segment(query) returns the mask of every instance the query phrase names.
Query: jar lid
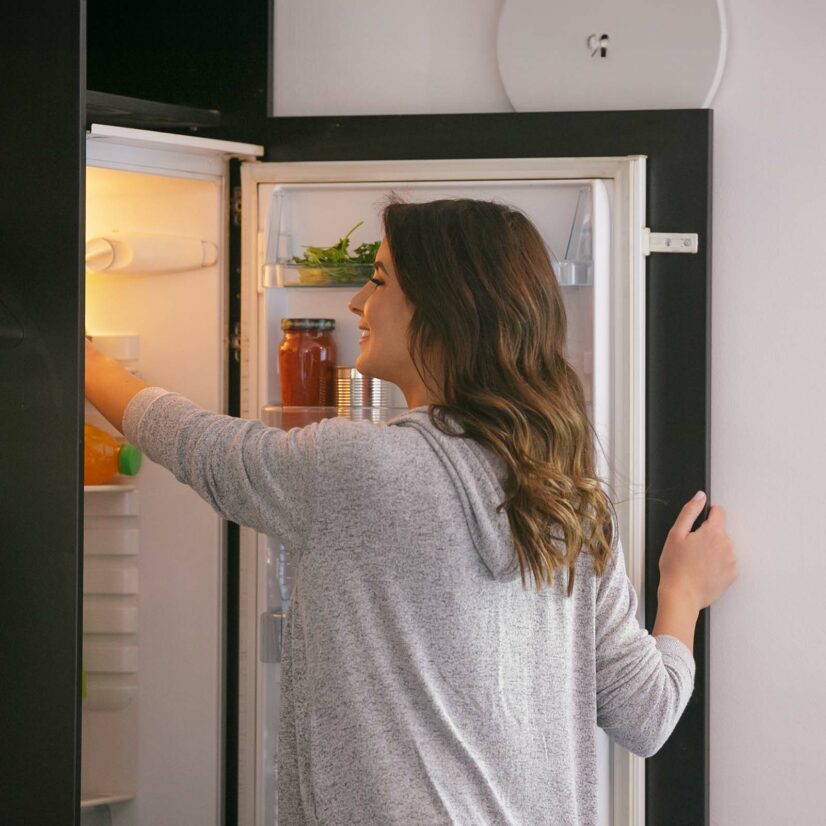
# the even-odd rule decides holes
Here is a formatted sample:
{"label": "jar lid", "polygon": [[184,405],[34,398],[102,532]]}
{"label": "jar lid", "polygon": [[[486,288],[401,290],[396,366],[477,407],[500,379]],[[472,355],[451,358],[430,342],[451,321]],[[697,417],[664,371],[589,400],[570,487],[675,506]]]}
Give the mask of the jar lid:
{"label": "jar lid", "polygon": [[322,331],[335,329],[335,319],[313,318],[283,318],[281,321],[281,329],[285,331]]}

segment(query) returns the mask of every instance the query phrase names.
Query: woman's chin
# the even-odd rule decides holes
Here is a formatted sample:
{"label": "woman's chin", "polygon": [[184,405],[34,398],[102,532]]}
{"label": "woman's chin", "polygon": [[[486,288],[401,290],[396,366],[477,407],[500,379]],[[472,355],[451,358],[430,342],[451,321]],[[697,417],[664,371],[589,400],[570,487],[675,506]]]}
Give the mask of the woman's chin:
{"label": "woman's chin", "polygon": [[373,378],[386,379],[381,368],[375,365],[370,358],[368,353],[362,351],[356,359],[354,365],[357,370],[364,375]]}
{"label": "woman's chin", "polygon": [[363,352],[356,358],[354,366],[359,372],[366,376],[375,377],[375,374],[371,370],[371,359]]}

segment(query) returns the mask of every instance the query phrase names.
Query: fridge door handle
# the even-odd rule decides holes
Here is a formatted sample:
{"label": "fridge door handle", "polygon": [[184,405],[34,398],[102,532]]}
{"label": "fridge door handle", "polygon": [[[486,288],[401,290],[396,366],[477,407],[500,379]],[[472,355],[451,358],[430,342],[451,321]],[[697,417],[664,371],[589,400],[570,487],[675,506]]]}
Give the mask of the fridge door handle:
{"label": "fridge door handle", "polygon": [[287,614],[282,612],[263,612],[259,618],[259,660],[264,663],[281,663],[282,644],[284,627]]}

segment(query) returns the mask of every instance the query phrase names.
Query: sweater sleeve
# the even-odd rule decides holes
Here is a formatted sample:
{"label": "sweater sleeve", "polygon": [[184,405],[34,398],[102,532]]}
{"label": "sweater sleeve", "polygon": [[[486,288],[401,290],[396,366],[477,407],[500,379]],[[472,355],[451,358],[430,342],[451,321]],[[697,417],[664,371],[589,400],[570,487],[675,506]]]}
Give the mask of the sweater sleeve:
{"label": "sweater sleeve", "polygon": [[693,691],[695,664],[690,650],[677,638],[664,635],[653,637],[637,621],[637,595],[626,573],[622,549],[619,542],[611,560],[599,582],[596,600],[596,657],[597,723],[618,743],[639,756],[648,757],[656,753],[669,737],[683,712]]}
{"label": "sweater sleeve", "polygon": [[124,413],[123,430],[127,438],[141,449],[148,458],[170,470],[178,480],[190,486],[223,517],[266,534],[277,535],[295,548],[303,545],[314,514],[317,454],[314,425],[285,431],[265,426],[263,422],[210,413],[181,396],[156,387],[150,387],[141,391],[131,400]]}

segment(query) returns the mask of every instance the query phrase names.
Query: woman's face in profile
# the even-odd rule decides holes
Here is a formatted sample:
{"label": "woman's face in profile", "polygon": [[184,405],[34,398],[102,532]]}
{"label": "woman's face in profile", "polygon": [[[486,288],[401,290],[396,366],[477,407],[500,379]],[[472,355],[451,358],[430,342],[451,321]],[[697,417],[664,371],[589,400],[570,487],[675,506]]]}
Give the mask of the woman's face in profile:
{"label": "woman's face in profile", "polygon": [[407,331],[413,313],[413,309],[398,282],[388,243],[384,238],[377,252],[373,276],[348,303],[348,308],[359,317],[360,343],[360,353],[354,365],[363,374],[388,381],[400,387],[404,392],[420,381],[408,350]]}

